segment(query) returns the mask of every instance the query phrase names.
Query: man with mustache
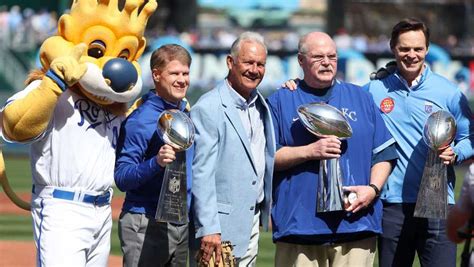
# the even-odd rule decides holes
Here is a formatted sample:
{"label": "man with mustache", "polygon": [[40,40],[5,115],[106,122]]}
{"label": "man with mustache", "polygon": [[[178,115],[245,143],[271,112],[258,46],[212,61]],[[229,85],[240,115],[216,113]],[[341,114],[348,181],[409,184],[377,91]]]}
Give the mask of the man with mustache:
{"label": "man with mustache", "polygon": [[422,176],[429,149],[423,140],[423,127],[430,114],[439,110],[449,111],[456,119],[457,133],[453,144],[440,152],[439,156],[448,167],[448,204],[454,204],[454,187],[455,177],[453,165],[474,156],[472,130],[474,126],[467,100],[458,87],[451,82],[432,71],[425,61],[429,45],[429,28],[419,19],[410,18],[399,21],[392,29],[390,46],[396,60],[396,67],[393,73],[377,72],[377,79],[364,86],[372,95],[389,130],[397,142],[398,161],[382,190],[381,197],[383,204],[383,233],[379,240],[379,266],[412,266],[416,251],[422,266],[456,266],[456,245],[447,239],[445,228],[447,220],[439,219],[415,218],[413,215]]}
{"label": "man with mustache", "polygon": [[[337,55],[335,43],[327,34],[320,32],[313,32],[301,37],[298,48],[298,61],[304,73],[304,78],[298,82],[297,90],[279,90],[268,98],[274,124],[276,143],[278,149],[275,156],[275,166],[272,213],[273,231],[273,239],[276,244],[275,266],[373,266],[376,244],[376,235],[382,232],[381,226],[382,206],[378,198],[379,192],[390,172],[396,155],[393,138],[388,131],[370,95],[357,86],[334,79],[337,71]],[[324,102],[337,108],[344,113],[353,131],[352,137],[343,141],[334,136],[316,137],[305,129],[297,114],[297,108],[301,105],[314,102]],[[345,191],[357,193],[357,198],[343,211],[317,212],[317,195],[319,176],[319,160],[339,158],[342,171],[345,175],[342,182]]]}
{"label": "man with mustache", "polygon": [[255,266],[258,248],[259,224],[263,225],[264,229],[268,229],[268,223],[271,198],[271,180],[273,172],[273,162],[275,147],[270,111],[263,97],[256,88],[262,80],[265,72],[267,50],[262,36],[253,32],[243,32],[233,44],[226,60],[229,71],[226,79],[200,98],[191,111],[191,118],[195,125],[195,154],[193,162],[193,211],[195,218],[196,238],[200,239],[200,249],[203,255],[200,261],[207,263],[214,251],[217,255],[215,259],[220,260],[221,248],[221,241],[230,241],[234,247],[234,255],[239,266]]}

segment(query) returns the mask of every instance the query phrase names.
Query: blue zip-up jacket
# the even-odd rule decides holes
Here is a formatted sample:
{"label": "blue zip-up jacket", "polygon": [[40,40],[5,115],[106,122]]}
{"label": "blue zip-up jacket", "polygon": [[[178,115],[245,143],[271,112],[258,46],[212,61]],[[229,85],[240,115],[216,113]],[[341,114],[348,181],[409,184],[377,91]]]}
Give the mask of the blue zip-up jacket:
{"label": "blue zip-up jacket", "polygon": [[[439,110],[446,110],[454,116],[457,124],[457,133],[453,144],[454,150],[457,155],[457,163],[474,156],[473,140],[474,126],[472,119],[472,115],[465,97],[457,86],[441,76],[433,72],[427,65],[417,85],[409,88],[402,82],[400,74],[396,72],[381,80],[374,80],[364,86],[373,96],[375,102],[381,111],[384,120],[389,130],[396,141],[399,158],[395,167],[382,190],[381,198],[387,203],[412,203],[416,202],[425,163],[429,148],[423,140],[423,127],[430,114]],[[454,204],[454,189],[455,175],[451,165],[448,169],[448,200],[450,204]]]}
{"label": "blue zip-up jacket", "polygon": [[[186,101],[181,101],[180,106],[177,107],[165,101],[160,97],[156,95],[154,91],[151,91],[143,97],[143,104],[136,109],[122,124],[118,141],[116,152],[116,160],[114,176],[116,185],[121,191],[126,192],[126,196],[122,209],[125,212],[144,214],[151,217],[155,216],[158,201],[164,173],[164,169],[156,162],[156,156],[159,150],[164,144],[157,131],[157,121],[162,111],[169,109],[177,109],[184,111],[186,105]],[[189,207],[191,195],[191,172],[193,153],[193,146],[186,151],[187,186],[188,196],[188,207]]]}

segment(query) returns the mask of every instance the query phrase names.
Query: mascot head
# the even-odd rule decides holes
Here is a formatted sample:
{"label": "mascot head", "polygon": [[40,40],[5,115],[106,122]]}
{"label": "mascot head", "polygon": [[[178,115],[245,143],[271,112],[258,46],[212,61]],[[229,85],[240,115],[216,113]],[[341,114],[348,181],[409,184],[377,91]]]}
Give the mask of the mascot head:
{"label": "mascot head", "polygon": [[137,61],[144,51],[146,44],[144,32],[148,19],[158,6],[156,0],[126,0],[121,11],[117,0],[74,0],[69,14],[65,14],[60,17],[58,24],[58,35],[46,39],[40,49],[40,61],[44,70],[47,70],[54,59],[69,54],[75,46],[82,43],[87,46],[86,52],[81,56],[80,61],[87,64],[87,71],[76,86],[88,98],[101,105],[110,105],[116,103],[126,103],[133,100],[140,94],[142,82],[140,78],[140,68]]}

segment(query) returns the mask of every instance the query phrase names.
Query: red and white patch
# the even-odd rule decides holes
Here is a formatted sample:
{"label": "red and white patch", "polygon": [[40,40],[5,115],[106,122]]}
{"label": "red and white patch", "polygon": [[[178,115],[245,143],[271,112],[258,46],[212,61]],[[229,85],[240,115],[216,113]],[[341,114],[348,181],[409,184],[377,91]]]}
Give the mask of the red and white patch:
{"label": "red and white patch", "polygon": [[393,99],[391,98],[384,98],[380,103],[380,108],[382,112],[386,113],[386,114],[391,112],[394,108],[395,103]]}

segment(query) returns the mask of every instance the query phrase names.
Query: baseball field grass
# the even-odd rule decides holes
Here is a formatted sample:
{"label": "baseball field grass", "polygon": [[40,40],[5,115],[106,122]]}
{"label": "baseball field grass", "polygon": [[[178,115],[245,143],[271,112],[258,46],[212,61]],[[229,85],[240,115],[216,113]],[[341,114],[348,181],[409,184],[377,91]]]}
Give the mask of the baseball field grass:
{"label": "baseball field grass", "polygon": [[[0,213],[0,240],[8,240],[33,241],[31,219],[29,215],[19,215]],[[16,192],[30,192],[31,188],[31,177],[29,161],[28,158],[5,155],[7,175],[12,186]],[[262,233],[260,238],[259,249],[259,254],[257,264],[258,267],[269,267],[273,265],[274,252],[275,248],[272,242],[270,233]],[[114,255],[121,255],[117,229],[117,221],[114,221],[112,233],[112,249],[111,253]],[[461,184],[462,179],[466,170],[467,166],[460,166],[456,168],[457,177],[456,198],[457,198]],[[458,264],[460,261],[460,256],[463,246],[459,244],[458,249]],[[117,189],[115,196],[124,196]],[[419,263],[416,259],[413,266],[419,266]],[[374,266],[378,266],[377,259]]]}

